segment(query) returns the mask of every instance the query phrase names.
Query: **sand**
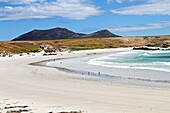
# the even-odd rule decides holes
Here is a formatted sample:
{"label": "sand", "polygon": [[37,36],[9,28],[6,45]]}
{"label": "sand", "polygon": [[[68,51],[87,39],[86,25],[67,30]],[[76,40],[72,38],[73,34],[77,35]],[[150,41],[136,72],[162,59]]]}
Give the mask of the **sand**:
{"label": "sand", "polygon": [[[166,88],[146,87],[134,86],[111,84],[103,82],[82,80],[78,79],[73,79],[73,77],[79,77],[79,75],[62,72],[54,68],[45,67],[28,65],[30,63],[36,62],[44,60],[54,59],[61,58],[80,57],[85,56],[92,53],[105,53],[112,52],[127,51],[131,49],[129,48],[127,49],[112,49],[94,50],[82,51],[71,53],[62,53],[55,56],[42,56],[42,53],[35,54],[35,56],[15,56],[11,58],[0,58],[0,112],[4,113],[12,109],[25,109],[30,112],[39,113],[46,113],[51,112],[56,113],[62,111],[78,111],[80,110],[86,113],[170,113],[170,89]],[[3,109],[7,106],[14,106],[17,108]],[[26,108],[21,108],[18,106],[30,106]]]}

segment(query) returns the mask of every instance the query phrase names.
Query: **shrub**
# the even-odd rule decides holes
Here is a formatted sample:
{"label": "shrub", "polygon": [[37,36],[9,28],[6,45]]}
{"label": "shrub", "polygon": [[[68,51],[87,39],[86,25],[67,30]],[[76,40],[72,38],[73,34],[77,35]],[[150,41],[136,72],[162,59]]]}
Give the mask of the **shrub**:
{"label": "shrub", "polygon": [[143,38],[144,40],[148,40],[150,38],[148,36],[144,36]]}

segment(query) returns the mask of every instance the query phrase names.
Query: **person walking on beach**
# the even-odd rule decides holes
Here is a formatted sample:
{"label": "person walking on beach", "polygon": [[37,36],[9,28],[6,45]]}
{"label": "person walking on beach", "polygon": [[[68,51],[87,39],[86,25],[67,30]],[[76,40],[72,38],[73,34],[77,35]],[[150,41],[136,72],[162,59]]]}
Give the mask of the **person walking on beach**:
{"label": "person walking on beach", "polygon": [[90,75],[90,72],[88,72],[88,75]]}
{"label": "person walking on beach", "polygon": [[98,72],[99,77],[100,76],[100,72]]}

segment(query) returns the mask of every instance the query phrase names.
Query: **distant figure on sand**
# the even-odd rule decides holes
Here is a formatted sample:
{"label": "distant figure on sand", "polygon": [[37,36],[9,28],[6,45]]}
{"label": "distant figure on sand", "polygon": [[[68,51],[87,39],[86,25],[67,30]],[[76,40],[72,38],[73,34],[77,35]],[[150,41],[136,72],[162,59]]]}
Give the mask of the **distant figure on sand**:
{"label": "distant figure on sand", "polygon": [[100,72],[98,72],[99,77],[100,76]]}
{"label": "distant figure on sand", "polygon": [[88,75],[90,75],[90,72],[88,72]]}

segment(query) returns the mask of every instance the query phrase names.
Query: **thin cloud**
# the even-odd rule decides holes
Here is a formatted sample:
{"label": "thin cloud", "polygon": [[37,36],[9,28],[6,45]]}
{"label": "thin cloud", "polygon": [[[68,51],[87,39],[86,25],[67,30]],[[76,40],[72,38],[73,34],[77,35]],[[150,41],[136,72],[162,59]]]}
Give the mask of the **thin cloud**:
{"label": "thin cloud", "polygon": [[150,30],[155,29],[159,29],[166,28],[170,27],[170,21],[163,21],[163,22],[148,24],[146,25],[132,26],[119,27],[113,28],[109,28],[110,31],[115,32],[126,32],[141,31]]}
{"label": "thin cloud", "polygon": [[54,2],[50,2],[36,3],[28,4],[17,6],[8,6],[0,7],[0,21],[9,20],[17,20],[24,19],[43,18],[50,18],[59,16],[62,17],[70,19],[84,19],[91,16],[96,16],[101,14],[102,12],[99,8],[89,3],[85,2],[83,1],[85,0],[58,0]]}
{"label": "thin cloud", "polygon": [[0,2],[3,2],[13,4],[27,4],[39,1],[42,1],[40,0],[0,0]]}
{"label": "thin cloud", "polygon": [[[122,3],[126,1],[130,2],[134,2],[136,0],[107,0],[108,3],[113,2]],[[139,1],[140,0],[138,0],[138,1]]]}
{"label": "thin cloud", "polygon": [[111,11],[113,14],[126,15],[170,15],[170,1],[168,0],[164,0],[160,1],[156,0],[146,0],[148,1],[144,4],[131,6],[118,9],[111,10]]}

